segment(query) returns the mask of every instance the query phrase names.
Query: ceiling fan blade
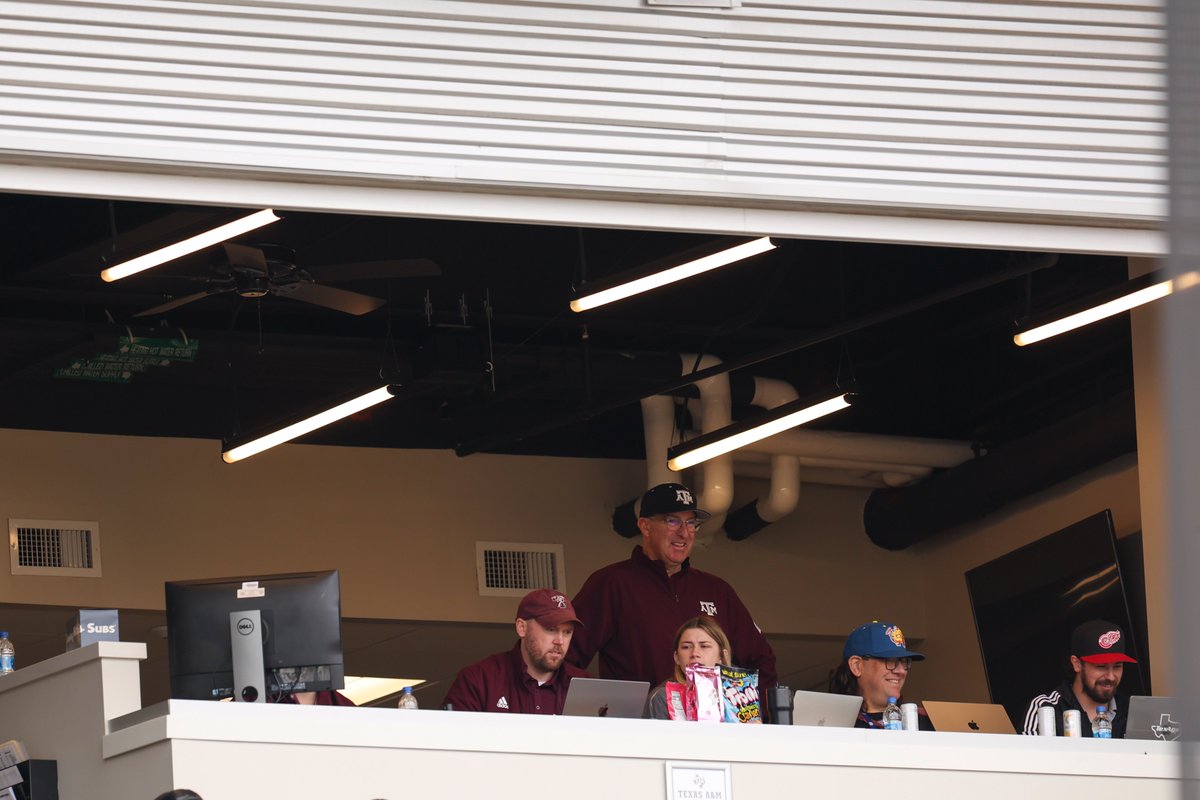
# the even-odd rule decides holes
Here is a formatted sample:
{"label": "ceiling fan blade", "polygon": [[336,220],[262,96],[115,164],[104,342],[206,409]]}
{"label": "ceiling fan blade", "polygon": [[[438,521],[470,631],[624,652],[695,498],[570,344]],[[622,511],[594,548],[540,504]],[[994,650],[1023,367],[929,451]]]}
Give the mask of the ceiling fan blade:
{"label": "ceiling fan blade", "polygon": [[423,258],[413,259],[393,259],[350,263],[321,265],[306,268],[307,272],[318,281],[327,282],[440,276],[442,271],[439,265],[431,259]]}
{"label": "ceiling fan blade", "polygon": [[212,290],[210,289],[177,298],[166,303],[144,310],[133,315],[135,318],[160,314],[212,295],[225,293],[233,290],[227,289]]}
{"label": "ceiling fan blade", "polygon": [[385,300],[358,293],[327,286],[297,282],[276,286],[272,290],[273,294],[309,303],[354,315],[363,315],[379,308],[385,304]]}

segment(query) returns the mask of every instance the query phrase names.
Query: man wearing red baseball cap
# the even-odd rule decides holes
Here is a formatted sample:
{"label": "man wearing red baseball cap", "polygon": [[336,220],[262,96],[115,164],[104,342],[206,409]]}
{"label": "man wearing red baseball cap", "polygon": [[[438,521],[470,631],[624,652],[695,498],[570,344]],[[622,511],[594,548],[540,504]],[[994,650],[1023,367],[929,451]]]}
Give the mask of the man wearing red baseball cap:
{"label": "man wearing red baseball cap", "polygon": [[1038,708],[1050,706],[1055,709],[1057,735],[1063,735],[1063,712],[1069,709],[1081,711],[1081,732],[1084,737],[1092,737],[1092,722],[1097,717],[1097,706],[1104,706],[1111,721],[1113,738],[1124,738],[1127,724],[1127,697],[1118,697],[1117,690],[1122,678],[1124,663],[1138,663],[1125,652],[1128,641],[1123,630],[1113,623],[1103,620],[1091,620],[1078,626],[1072,633],[1070,663],[1075,677],[1066,679],[1054,692],[1033,698],[1026,714],[1023,734],[1036,735]]}
{"label": "man wearing red baseball cap", "polygon": [[515,628],[519,639],[511,650],[495,654],[460,670],[442,703],[456,711],[475,711],[544,714],[561,714],[571,678],[588,676],[588,672],[564,662],[576,625],[581,625],[571,603],[563,593],[553,589],[537,589],[524,596],[517,610]]}

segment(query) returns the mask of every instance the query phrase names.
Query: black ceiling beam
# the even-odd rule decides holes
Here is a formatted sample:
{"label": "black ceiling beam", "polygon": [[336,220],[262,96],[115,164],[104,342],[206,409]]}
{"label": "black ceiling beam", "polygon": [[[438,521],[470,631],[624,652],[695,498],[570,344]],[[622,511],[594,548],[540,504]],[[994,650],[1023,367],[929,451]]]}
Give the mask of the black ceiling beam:
{"label": "black ceiling beam", "polygon": [[644,397],[659,394],[670,394],[696,382],[751,366],[877,325],[1054,265],[1058,262],[1058,255],[1049,253],[1014,254],[1012,264],[1005,268],[879,312],[864,315],[747,355],[730,360],[709,368],[677,376],[658,385],[646,393],[597,404],[590,404],[521,430],[503,432],[457,445],[455,450],[459,457],[492,450],[538,435],[551,432],[640,401]]}

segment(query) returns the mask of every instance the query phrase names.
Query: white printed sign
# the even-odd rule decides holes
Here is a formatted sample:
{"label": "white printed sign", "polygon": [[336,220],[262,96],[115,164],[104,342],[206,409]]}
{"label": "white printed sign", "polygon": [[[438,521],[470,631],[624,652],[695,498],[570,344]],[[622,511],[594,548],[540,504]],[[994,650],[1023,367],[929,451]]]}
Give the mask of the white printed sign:
{"label": "white printed sign", "polygon": [[732,800],[729,764],[719,765],[704,763],[666,762],[667,800]]}

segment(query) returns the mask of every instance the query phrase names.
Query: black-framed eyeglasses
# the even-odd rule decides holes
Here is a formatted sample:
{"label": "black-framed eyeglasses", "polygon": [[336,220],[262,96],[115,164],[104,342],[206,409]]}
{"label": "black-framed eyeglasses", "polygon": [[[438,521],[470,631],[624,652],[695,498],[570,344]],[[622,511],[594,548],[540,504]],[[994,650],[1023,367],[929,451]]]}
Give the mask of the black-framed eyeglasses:
{"label": "black-framed eyeglasses", "polygon": [[895,671],[898,666],[903,666],[905,671],[909,671],[914,660],[910,657],[896,658],[882,658],[870,656],[859,656],[864,660],[880,660],[888,671]]}
{"label": "black-framed eyeglasses", "polygon": [[685,520],[679,517],[671,515],[663,515],[656,518],[663,522],[670,532],[674,533],[679,531],[681,527],[686,526],[689,531],[694,532],[700,528],[701,520],[694,518]]}

